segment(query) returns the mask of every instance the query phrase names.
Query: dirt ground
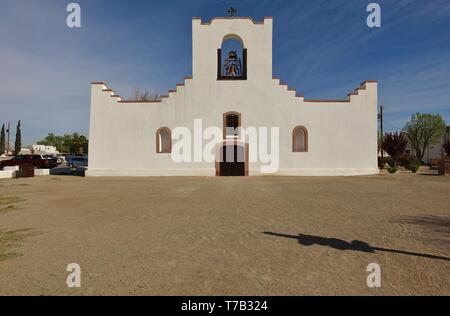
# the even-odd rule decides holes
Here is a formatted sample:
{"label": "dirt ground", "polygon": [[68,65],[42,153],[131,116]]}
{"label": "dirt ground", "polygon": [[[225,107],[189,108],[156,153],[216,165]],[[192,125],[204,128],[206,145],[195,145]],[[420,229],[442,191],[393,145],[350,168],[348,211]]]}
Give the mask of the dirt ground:
{"label": "dirt ground", "polygon": [[[293,178],[287,177],[221,178],[89,178],[58,176],[23,179],[0,180],[0,295],[41,295],[392,295],[450,295],[450,177],[405,174],[344,178]],[[77,262],[81,267],[81,289],[68,289],[66,266]],[[381,266],[381,288],[370,289],[365,282],[369,274],[366,269],[372,262]]]}

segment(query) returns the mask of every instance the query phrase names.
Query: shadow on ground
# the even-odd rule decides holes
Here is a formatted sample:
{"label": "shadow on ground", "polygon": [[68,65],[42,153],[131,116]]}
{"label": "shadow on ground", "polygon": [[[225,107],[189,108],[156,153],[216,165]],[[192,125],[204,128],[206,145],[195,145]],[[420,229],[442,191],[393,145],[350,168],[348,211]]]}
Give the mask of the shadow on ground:
{"label": "shadow on ground", "polygon": [[391,222],[397,224],[413,226],[413,230],[419,232],[416,238],[433,246],[441,249],[444,253],[450,250],[450,216],[428,215],[424,215],[420,216],[404,216],[398,217]]}
{"label": "shadow on ground", "polygon": [[440,233],[450,234],[450,216],[404,216],[395,220],[396,223],[412,225],[421,226],[425,229]]}
{"label": "shadow on ground", "polygon": [[307,246],[320,245],[318,246],[330,247],[334,249],[346,251],[346,250],[362,252],[368,253],[385,252],[414,256],[427,258],[430,259],[450,261],[450,258],[442,256],[420,253],[387,248],[375,247],[368,244],[362,241],[355,240],[350,242],[345,241],[340,239],[323,237],[310,235],[306,235],[300,234],[297,236],[271,232],[264,232],[264,234],[272,236],[293,239],[297,240],[300,245]]}
{"label": "shadow on ground", "polygon": [[75,176],[84,177],[85,175],[85,168],[78,168],[75,170],[73,170],[69,167],[58,167],[50,170],[50,175],[65,176]]}

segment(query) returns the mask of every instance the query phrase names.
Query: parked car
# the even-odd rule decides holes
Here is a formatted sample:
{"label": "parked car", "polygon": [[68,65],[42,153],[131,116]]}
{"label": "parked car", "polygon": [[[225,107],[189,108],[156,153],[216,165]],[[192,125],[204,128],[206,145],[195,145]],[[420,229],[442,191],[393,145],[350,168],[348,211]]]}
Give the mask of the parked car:
{"label": "parked car", "polygon": [[7,160],[0,161],[0,169],[4,169],[2,168],[12,166],[32,165],[36,168],[45,169],[49,169],[54,168],[58,165],[56,159],[50,158],[46,158],[41,155],[18,155],[11,159]]}
{"label": "parked car", "polygon": [[49,161],[49,165],[53,167],[57,167],[58,165],[58,159],[56,155],[43,155],[43,158],[48,160]]}
{"label": "parked car", "polygon": [[68,166],[73,169],[75,168],[82,167],[87,167],[88,165],[88,157],[86,156],[74,156],[68,159]]}

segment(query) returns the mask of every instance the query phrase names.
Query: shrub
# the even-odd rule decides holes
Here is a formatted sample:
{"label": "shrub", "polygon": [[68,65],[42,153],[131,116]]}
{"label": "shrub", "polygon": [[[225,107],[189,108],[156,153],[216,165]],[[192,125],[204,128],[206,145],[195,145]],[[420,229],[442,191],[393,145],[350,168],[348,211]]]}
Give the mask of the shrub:
{"label": "shrub", "polygon": [[389,157],[382,157],[384,158],[378,157],[378,165],[379,169],[385,169],[387,163],[388,167],[396,167],[396,162],[393,158],[388,156]]}
{"label": "shrub", "polygon": [[389,167],[393,168],[397,168],[396,160],[391,157],[390,156],[387,162],[389,166]]}
{"label": "shrub", "polygon": [[398,170],[398,168],[396,167],[389,167],[388,170],[389,173],[393,174],[397,172]]}
{"label": "shrub", "polygon": [[446,156],[450,156],[450,140],[446,142],[442,145],[442,147],[443,149],[446,155]]}
{"label": "shrub", "polygon": [[399,164],[407,169],[409,169],[409,166],[417,161],[415,157],[411,155],[402,155],[399,159]]}
{"label": "shrub", "polygon": [[379,169],[384,169],[386,164],[389,162],[390,158],[391,157],[378,157],[378,165]]}
{"label": "shrub", "polygon": [[408,169],[414,173],[416,173],[419,169],[421,165],[421,163],[416,161],[412,162],[407,168]]}

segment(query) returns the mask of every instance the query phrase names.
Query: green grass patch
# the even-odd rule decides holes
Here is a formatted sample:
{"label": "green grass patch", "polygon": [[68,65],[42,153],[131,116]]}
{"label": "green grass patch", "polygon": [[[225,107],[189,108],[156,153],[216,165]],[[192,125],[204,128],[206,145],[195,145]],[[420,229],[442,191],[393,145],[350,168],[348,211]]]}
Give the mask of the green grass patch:
{"label": "green grass patch", "polygon": [[25,200],[19,197],[10,197],[0,196],[0,215],[13,210],[17,209],[17,207],[18,206],[14,205]]}
{"label": "green grass patch", "polygon": [[20,229],[16,230],[0,230],[0,262],[6,260],[20,256],[22,255],[15,250],[27,239],[35,234],[30,229]]}
{"label": "green grass patch", "polygon": [[8,197],[0,196],[0,207],[3,206],[12,204],[16,204],[23,201],[23,199],[19,197]]}
{"label": "green grass patch", "polygon": [[0,208],[0,215],[6,213],[15,209],[16,209],[16,206],[14,205],[10,205],[2,208]]}

